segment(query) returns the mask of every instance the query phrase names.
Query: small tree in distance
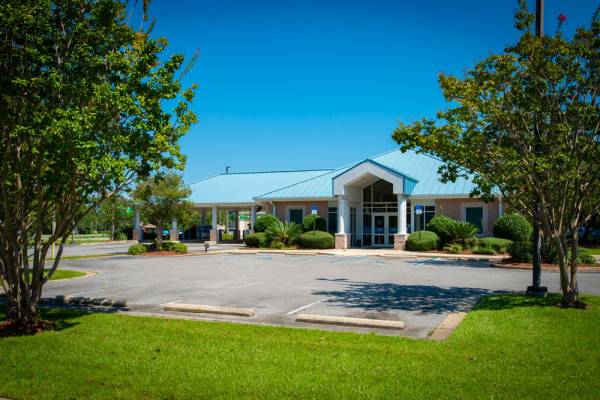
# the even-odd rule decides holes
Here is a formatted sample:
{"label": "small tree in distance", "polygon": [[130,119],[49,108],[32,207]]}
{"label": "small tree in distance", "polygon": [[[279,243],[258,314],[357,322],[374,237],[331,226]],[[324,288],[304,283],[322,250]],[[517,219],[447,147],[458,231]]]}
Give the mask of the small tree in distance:
{"label": "small tree in distance", "polygon": [[145,221],[155,225],[157,233],[157,250],[160,250],[162,246],[162,231],[171,221],[174,218],[182,222],[183,226],[189,225],[198,219],[198,212],[194,209],[193,205],[188,199],[191,194],[191,189],[183,183],[181,175],[174,173],[168,173],[164,175],[157,175],[139,183],[133,193],[133,199],[137,204]]}

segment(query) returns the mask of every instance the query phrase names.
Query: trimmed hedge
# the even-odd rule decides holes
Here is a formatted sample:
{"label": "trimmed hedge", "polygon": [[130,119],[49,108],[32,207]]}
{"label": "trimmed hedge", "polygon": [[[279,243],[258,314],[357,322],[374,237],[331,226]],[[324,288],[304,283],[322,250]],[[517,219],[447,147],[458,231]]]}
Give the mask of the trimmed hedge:
{"label": "trimmed hedge", "polygon": [[265,232],[270,225],[275,221],[279,221],[277,220],[279,219],[271,214],[266,214],[257,218],[257,219],[254,225],[254,232],[257,233],[261,232]]}
{"label": "trimmed hedge", "polygon": [[116,233],[115,234],[113,240],[118,241],[123,241],[128,240],[128,238],[126,234],[122,232],[118,232]]}
{"label": "trimmed hedge", "polygon": [[438,235],[434,232],[423,230],[425,231],[418,231],[411,234],[409,236],[406,243],[406,250],[413,251],[428,251],[439,247],[440,240]]}
{"label": "trimmed hedge", "polygon": [[512,240],[514,242],[526,242],[531,241],[532,231],[532,226],[526,218],[519,214],[515,213],[510,213],[502,216],[497,219],[494,225],[493,231],[495,237]]}
{"label": "trimmed hedge", "polygon": [[533,248],[531,242],[526,241],[524,242],[515,242],[511,243],[508,247],[508,252],[511,256],[512,260],[516,262],[531,262],[533,258]]}
{"label": "trimmed hedge", "polygon": [[451,242],[453,239],[451,232],[456,221],[450,218],[443,215],[438,215],[433,217],[430,222],[426,226],[426,230],[436,233],[440,239],[440,248],[447,244]]}
{"label": "trimmed hedge", "polygon": [[232,234],[226,233],[222,233],[221,236],[221,240],[224,241],[230,241],[234,239],[234,235]]}
{"label": "trimmed hedge", "polygon": [[188,249],[187,250],[187,245],[184,244],[179,242],[171,241],[163,241],[161,246],[161,250],[164,251],[168,251],[175,252],[181,254],[186,254]]}
{"label": "trimmed hedge", "polygon": [[260,248],[265,248],[270,246],[270,241],[268,235],[264,232],[258,232],[256,233],[249,234],[244,237],[244,241],[247,247]]}
{"label": "trimmed hedge", "polygon": [[149,250],[147,245],[142,244],[133,244],[135,245],[131,245],[128,249],[128,254],[133,255],[138,255],[146,253]]}
{"label": "trimmed hedge", "polygon": [[493,237],[482,238],[477,240],[477,247],[483,247],[492,249],[497,252],[506,253],[508,249],[508,247],[512,242],[511,240]]}
{"label": "trimmed hedge", "polygon": [[473,247],[472,252],[474,254],[491,255],[495,254],[495,253],[494,249],[490,247],[478,246],[474,248]]}
{"label": "trimmed hedge", "polygon": [[299,245],[303,248],[308,249],[328,249],[333,248],[335,244],[335,240],[334,236],[327,232],[321,231],[316,231],[314,234],[311,230],[310,232],[306,232],[299,236],[298,241]]}
{"label": "trimmed hedge", "polygon": [[[595,264],[596,261],[592,254],[588,249],[579,247],[578,250],[577,262],[583,264]],[[552,263],[558,263],[558,257],[556,252],[552,248],[548,255],[548,261]],[[569,260],[571,255],[571,251],[569,249],[567,253]]]}
{"label": "trimmed hedge", "polygon": [[304,232],[313,231],[313,221],[317,231],[327,231],[327,224],[326,220],[318,215],[314,215],[310,214],[303,218],[302,224]]}

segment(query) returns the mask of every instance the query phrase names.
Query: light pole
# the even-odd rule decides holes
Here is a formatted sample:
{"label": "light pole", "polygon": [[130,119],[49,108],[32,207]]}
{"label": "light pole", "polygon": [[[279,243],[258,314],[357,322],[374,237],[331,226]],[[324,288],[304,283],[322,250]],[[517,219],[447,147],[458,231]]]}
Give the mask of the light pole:
{"label": "light pole", "polygon": [[[538,196],[535,196],[536,203],[534,205],[535,211],[535,215],[533,223],[533,244],[532,277],[532,285],[527,287],[527,295],[545,296],[547,293],[547,287],[541,286],[541,252],[542,242],[540,216],[540,202]],[[544,0],[536,0],[536,36],[541,40],[543,36],[544,6]],[[534,150],[536,157],[540,150],[540,135],[537,115],[534,119],[536,125],[533,127],[534,135]],[[534,166],[534,174],[537,174],[535,163]],[[534,163],[537,162],[534,158]]]}

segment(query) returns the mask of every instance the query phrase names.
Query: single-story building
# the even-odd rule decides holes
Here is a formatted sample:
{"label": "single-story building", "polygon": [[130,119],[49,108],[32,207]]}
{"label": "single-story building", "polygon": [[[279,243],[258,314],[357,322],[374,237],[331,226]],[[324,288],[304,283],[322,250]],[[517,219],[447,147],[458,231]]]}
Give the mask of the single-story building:
{"label": "single-story building", "polygon": [[[285,221],[299,222],[314,209],[327,221],[327,230],[335,235],[336,248],[361,247],[388,247],[402,249],[409,233],[426,228],[426,224],[438,213],[460,220],[471,222],[479,228],[482,235],[491,235],[494,222],[505,211],[500,197],[490,203],[484,203],[481,199],[468,197],[475,185],[471,179],[459,179],[455,182],[442,183],[438,171],[443,162],[434,157],[410,151],[404,152],[397,149],[336,169],[226,173],[207,178],[191,185],[193,192],[191,199],[198,207],[212,210],[212,227],[210,238],[214,241],[218,241],[217,214],[220,209],[234,212],[249,211],[251,229],[256,221],[257,213],[270,213]],[[236,238],[241,238],[241,232],[236,232]]]}

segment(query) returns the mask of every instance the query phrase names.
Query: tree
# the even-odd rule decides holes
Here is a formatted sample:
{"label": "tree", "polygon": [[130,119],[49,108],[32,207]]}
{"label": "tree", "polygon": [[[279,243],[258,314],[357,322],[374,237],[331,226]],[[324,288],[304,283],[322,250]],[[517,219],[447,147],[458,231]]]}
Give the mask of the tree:
{"label": "tree", "polygon": [[401,123],[392,136],[404,150],[411,149],[436,155],[446,163],[440,170],[443,181],[453,180],[459,177],[472,177],[478,188],[472,193],[489,200],[498,189],[512,206],[532,218],[539,218],[544,236],[550,240],[558,256],[563,306],[581,306],[577,282],[577,230],[600,209],[600,175],[600,148],[598,98],[600,79],[600,22],[596,11],[589,28],[579,28],[569,41],[560,31],[566,17],[561,15],[556,33],[551,36],[538,37],[530,32],[533,18],[524,1],[520,1],[520,7],[516,15],[516,26],[524,32],[517,44],[507,47],[502,54],[490,56],[468,71],[463,79],[441,74],[439,80],[445,97],[454,107],[439,113],[437,120],[426,119],[407,125]]}
{"label": "tree", "polygon": [[122,195],[115,195],[100,203],[97,211],[100,224],[102,225],[103,229],[109,231],[111,239],[115,239],[116,233],[125,227],[133,225],[132,224],[133,213],[131,200],[127,199]]}
{"label": "tree", "polygon": [[[128,24],[128,2],[115,0],[47,0],[37,1],[7,0],[0,3],[0,125],[2,132],[0,139],[0,279],[8,299],[8,317],[16,328],[30,331],[40,324],[37,306],[44,286],[58,267],[64,245],[74,226],[101,202],[116,195],[135,180],[161,168],[181,168],[185,160],[176,142],[197,119],[189,107],[194,95],[195,85],[183,91],[181,79],[187,68],[181,55],[166,57],[162,54],[168,44],[165,38],[153,39],[150,34],[153,23],[147,29],[144,22],[136,29]],[[45,271],[47,251],[56,241],[59,245],[56,256],[49,269]],[[56,220],[56,229],[49,239],[42,240],[43,229]],[[143,21],[147,20],[147,1],[143,1]]]}
{"label": "tree", "polygon": [[157,249],[161,250],[162,244],[162,230],[174,218],[182,220],[185,225],[187,221],[197,220],[197,211],[194,210],[193,205],[187,198],[191,195],[191,189],[183,183],[182,177],[175,173],[169,173],[164,175],[157,175],[139,183],[133,193],[133,197],[140,209],[143,219],[156,226],[157,236]]}

